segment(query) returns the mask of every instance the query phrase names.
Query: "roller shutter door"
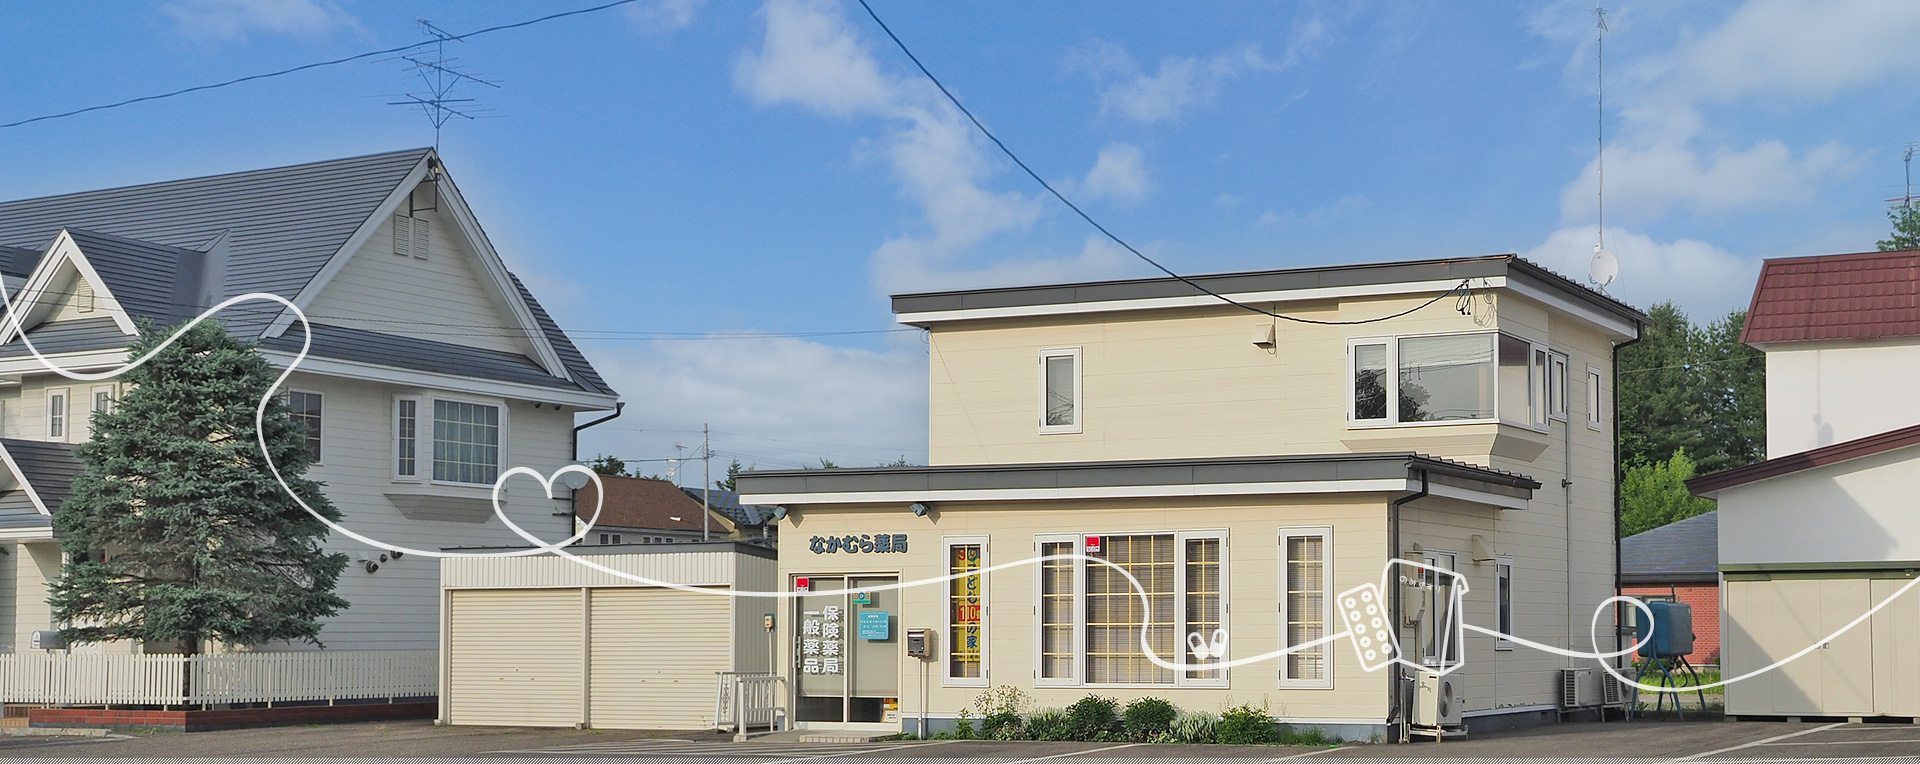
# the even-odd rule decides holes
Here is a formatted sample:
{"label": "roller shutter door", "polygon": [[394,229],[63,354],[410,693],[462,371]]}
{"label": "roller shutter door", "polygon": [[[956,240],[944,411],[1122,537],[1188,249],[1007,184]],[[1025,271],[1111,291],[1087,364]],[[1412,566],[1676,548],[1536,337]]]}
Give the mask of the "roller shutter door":
{"label": "roller shutter door", "polygon": [[665,589],[605,588],[592,591],[591,689],[591,725],[596,728],[701,730],[712,728],[717,673],[730,670],[730,598],[717,589],[711,594]]}
{"label": "roller shutter door", "polygon": [[474,725],[569,727],[581,722],[582,654],[582,596],[579,589],[457,590],[451,592],[449,619],[449,681],[448,716],[452,724]]}

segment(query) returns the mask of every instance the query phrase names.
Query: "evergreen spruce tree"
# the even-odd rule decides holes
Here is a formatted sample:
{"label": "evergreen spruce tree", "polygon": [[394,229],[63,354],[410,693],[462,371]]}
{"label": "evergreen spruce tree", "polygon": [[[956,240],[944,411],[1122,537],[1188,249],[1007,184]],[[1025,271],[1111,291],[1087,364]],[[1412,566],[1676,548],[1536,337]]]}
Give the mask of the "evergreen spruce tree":
{"label": "evergreen spruce tree", "polygon": [[[348,558],[320,548],[328,528],[289,497],[268,469],[255,430],[255,410],[278,373],[250,344],[231,338],[217,322],[206,321],[185,332],[178,341],[121,379],[130,384],[111,411],[93,414],[92,438],[75,450],[84,467],[72,482],[72,494],[53,515],[54,525],[67,559],[49,601],[67,639],[75,643],[132,640],[198,653],[210,641],[242,646],[282,640],[319,644],[320,620],[349,606],[332,592]],[[274,395],[265,413],[264,426],[270,458],[305,503],[332,520],[340,516],[314,481],[303,478],[308,466],[302,425],[292,418],[282,396]],[[146,327],[131,350],[135,358],[162,342],[172,332]]]}

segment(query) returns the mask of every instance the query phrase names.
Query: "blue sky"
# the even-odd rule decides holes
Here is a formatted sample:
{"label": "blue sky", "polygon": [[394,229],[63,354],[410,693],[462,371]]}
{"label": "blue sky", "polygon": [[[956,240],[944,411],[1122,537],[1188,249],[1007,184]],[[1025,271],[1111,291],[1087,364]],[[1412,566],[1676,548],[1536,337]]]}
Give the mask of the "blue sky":
{"label": "blue sky", "polygon": [[[450,170],[503,254],[569,328],[683,332],[873,332],[892,328],[885,295],[897,291],[1149,274],[1048,198],[945,105],[855,4],[825,0],[645,0],[632,6],[453,43],[450,54],[503,88],[466,89],[502,118],[450,124],[441,145]],[[872,0],[889,23],[970,107],[1039,172],[1136,245],[1183,273],[1517,251],[1568,274],[1583,274],[1594,238],[1595,56],[1591,3],[1014,3],[935,4]],[[1613,293],[1639,305],[1672,298],[1700,318],[1745,305],[1760,258],[1866,250],[1886,232],[1883,199],[1901,193],[1901,148],[1919,136],[1911,40],[1920,37],[1920,4],[1888,2],[1622,2],[1607,2],[1607,240],[1624,264]],[[711,422],[718,452],[772,468],[828,458],[847,466],[924,456],[926,355],[913,332],[780,339],[582,342],[630,402],[626,416],[583,437],[583,451],[662,459]],[[0,5],[0,122],[418,41],[417,17],[456,33],[592,4],[310,0],[174,0],[151,4],[73,2]],[[18,198],[429,145],[431,126],[385,96],[417,89],[395,61],[359,63],[0,131],[0,198]]]}

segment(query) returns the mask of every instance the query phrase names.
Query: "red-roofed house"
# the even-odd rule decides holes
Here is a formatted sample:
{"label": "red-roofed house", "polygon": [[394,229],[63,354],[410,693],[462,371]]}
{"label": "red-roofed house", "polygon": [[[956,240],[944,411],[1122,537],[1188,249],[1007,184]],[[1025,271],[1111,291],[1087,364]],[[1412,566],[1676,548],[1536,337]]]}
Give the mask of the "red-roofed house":
{"label": "red-roofed house", "polygon": [[[1728,678],[1761,670],[1812,645],[1820,646],[1801,658],[1726,688],[1726,713],[1732,716],[1865,718],[1874,716],[1920,718],[1920,517],[1912,497],[1920,478],[1920,398],[1910,391],[1920,372],[1920,251],[1900,251],[1768,260],[1763,267],[1742,340],[1767,354],[1768,460],[1695,479],[1688,484],[1694,493],[1719,500],[1718,562],[1722,586],[1722,666]],[[1851,629],[1841,630],[1883,601],[1887,605]]]}
{"label": "red-roofed house", "polygon": [[596,487],[590,484],[578,491],[575,500],[576,530],[591,519],[595,527],[580,543],[595,545],[692,542],[706,540],[735,540],[736,524],[723,513],[712,509],[703,523],[702,504],[674,484],[665,480],[602,475],[600,481],[606,491],[606,499],[595,519]]}

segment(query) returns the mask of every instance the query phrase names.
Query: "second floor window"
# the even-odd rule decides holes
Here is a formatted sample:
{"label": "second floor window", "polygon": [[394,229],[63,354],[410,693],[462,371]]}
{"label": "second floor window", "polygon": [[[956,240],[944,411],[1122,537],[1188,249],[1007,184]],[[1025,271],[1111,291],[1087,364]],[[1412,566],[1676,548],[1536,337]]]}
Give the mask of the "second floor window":
{"label": "second floor window", "polygon": [[1349,376],[1348,420],[1354,426],[1503,421],[1545,430],[1550,417],[1565,420],[1568,402],[1568,357],[1541,344],[1495,332],[1351,339],[1348,344]]}
{"label": "second floor window", "polygon": [[289,391],[287,399],[294,420],[304,427],[304,441],[309,462],[313,464],[321,464],[322,442],[322,395],[318,393],[297,391]]}
{"label": "second floor window", "polygon": [[432,480],[446,482],[490,485],[497,479],[501,438],[500,408],[493,405],[435,398],[433,402],[433,451]]}
{"label": "second floor window", "polygon": [[63,391],[48,391],[47,396],[48,438],[55,440],[64,440],[66,436],[67,410],[67,393]]}
{"label": "second floor window", "polygon": [[1040,433],[1045,434],[1082,432],[1082,375],[1080,366],[1082,355],[1080,348],[1060,348],[1041,351],[1039,359],[1040,371]]}
{"label": "second floor window", "polygon": [[1495,389],[1495,334],[1478,333],[1355,340],[1350,343],[1351,373],[1351,402],[1349,417],[1353,422],[1386,424],[1424,422],[1485,420],[1494,417]]}

